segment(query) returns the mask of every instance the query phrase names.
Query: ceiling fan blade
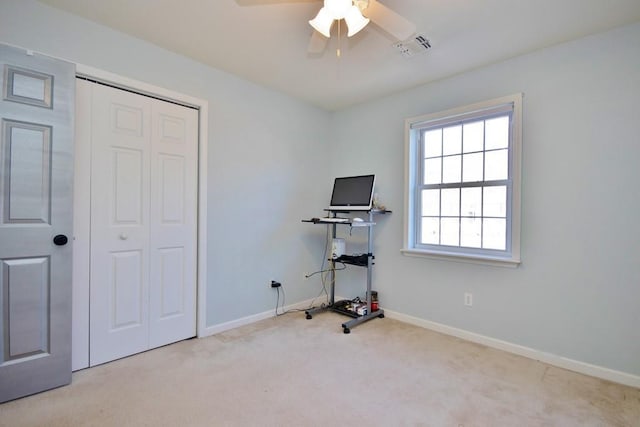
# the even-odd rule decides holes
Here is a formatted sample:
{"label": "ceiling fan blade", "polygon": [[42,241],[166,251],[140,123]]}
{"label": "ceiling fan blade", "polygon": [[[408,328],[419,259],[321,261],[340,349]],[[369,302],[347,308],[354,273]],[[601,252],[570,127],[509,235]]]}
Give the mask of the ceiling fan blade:
{"label": "ceiling fan blade", "polygon": [[367,8],[363,10],[363,14],[377,25],[400,41],[406,40],[416,32],[416,25],[402,16],[375,0],[369,0],[369,4]]}
{"label": "ceiling fan blade", "polygon": [[310,3],[320,1],[318,0],[234,0],[240,6],[248,6],[267,5],[271,4],[290,3]]}
{"label": "ceiling fan blade", "polygon": [[315,54],[323,53],[326,48],[329,39],[327,38],[317,31],[314,30],[311,36],[308,47],[308,53]]}

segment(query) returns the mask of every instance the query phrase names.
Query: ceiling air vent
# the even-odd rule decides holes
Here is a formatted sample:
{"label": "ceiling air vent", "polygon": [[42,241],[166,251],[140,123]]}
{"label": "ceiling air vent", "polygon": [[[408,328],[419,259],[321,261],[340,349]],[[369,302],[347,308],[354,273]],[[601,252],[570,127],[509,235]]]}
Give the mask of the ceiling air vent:
{"label": "ceiling air vent", "polygon": [[430,41],[423,35],[419,34],[414,37],[405,41],[395,43],[393,46],[397,49],[406,57],[411,57],[415,55],[420,54],[425,52],[431,48]]}

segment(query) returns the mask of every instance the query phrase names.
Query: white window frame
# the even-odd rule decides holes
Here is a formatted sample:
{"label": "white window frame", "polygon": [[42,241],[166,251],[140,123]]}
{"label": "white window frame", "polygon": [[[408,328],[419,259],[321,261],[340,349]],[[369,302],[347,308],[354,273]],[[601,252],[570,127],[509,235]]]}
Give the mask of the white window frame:
{"label": "white window frame", "polygon": [[[522,113],[522,102],[523,94],[520,93],[448,110],[406,119],[405,124],[405,202],[403,255],[418,256],[451,261],[459,261],[493,265],[514,267],[520,264],[521,194]],[[509,171],[508,178],[506,250],[502,251],[433,245],[424,246],[417,243],[417,234],[421,217],[418,191],[421,186],[422,169],[420,155],[421,132],[426,128],[476,118],[481,119],[505,111],[511,111],[511,131],[509,147]]]}

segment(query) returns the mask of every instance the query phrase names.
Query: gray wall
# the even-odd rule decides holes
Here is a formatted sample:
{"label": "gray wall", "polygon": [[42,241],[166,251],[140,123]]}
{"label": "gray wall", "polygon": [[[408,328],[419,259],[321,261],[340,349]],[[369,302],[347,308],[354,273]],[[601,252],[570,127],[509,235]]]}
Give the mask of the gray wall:
{"label": "gray wall", "polygon": [[100,69],[207,100],[209,104],[208,179],[208,246],[207,325],[214,325],[275,309],[276,293],[268,286],[271,279],[280,280],[285,286],[289,303],[314,297],[321,290],[320,281],[313,279],[300,285],[303,272],[316,263],[323,246],[322,230],[308,231],[300,219],[318,214],[325,205],[326,188],[316,184],[330,181],[328,153],[323,147],[328,139],[331,115],[322,110],[159,48],[150,44],[30,0],[2,0],[0,4],[0,41]]}
{"label": "gray wall", "polygon": [[[584,362],[640,376],[640,216],[639,169],[640,25],[635,25],[550,48],[339,112],[334,120],[335,142],[341,153],[332,160],[333,172],[336,176],[366,169],[377,174],[380,199],[395,213],[379,221],[376,244],[377,256],[375,283],[382,306],[401,313]],[[404,119],[523,91],[522,265],[515,269],[410,257],[401,255],[404,212]],[[473,308],[462,306],[464,292],[474,293]]]}
{"label": "gray wall", "polygon": [[[275,293],[267,285],[271,278],[284,282],[289,303],[314,297],[320,289],[318,280],[301,281],[302,272],[314,270],[321,261],[323,234],[321,228],[300,223],[301,218],[318,215],[327,201],[332,176],[376,172],[380,197],[395,213],[380,219],[376,231],[377,264],[374,279],[383,306],[398,312],[574,359],[640,376],[640,264],[638,246],[640,231],[636,218],[640,208],[637,160],[640,156],[637,107],[640,96],[640,24],[554,47],[332,114],[132,38],[29,0],[3,0],[0,4],[0,41],[56,56],[209,100],[209,274],[207,312],[209,326],[267,311],[275,305]],[[522,265],[515,269],[406,257],[401,254],[404,210],[403,181],[404,119],[518,92],[524,92]],[[352,270],[341,274],[338,293],[347,296],[363,294],[362,272]],[[463,307],[463,292],[474,293],[474,307]],[[340,154],[329,156],[332,147]]]}

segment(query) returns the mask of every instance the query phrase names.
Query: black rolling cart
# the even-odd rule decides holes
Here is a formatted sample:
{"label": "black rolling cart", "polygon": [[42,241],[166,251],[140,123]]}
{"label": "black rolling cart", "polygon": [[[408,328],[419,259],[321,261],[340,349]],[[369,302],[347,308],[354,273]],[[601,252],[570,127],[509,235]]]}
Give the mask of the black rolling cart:
{"label": "black rolling cart", "polygon": [[[373,228],[376,224],[374,220],[374,215],[390,214],[392,211],[372,209],[368,211],[357,211],[359,213],[367,212],[368,216],[368,221],[355,221],[351,219],[341,219],[337,218],[337,213],[351,213],[356,211],[348,211],[343,210],[337,211],[329,210],[330,218],[321,218],[302,221],[325,225],[331,228],[331,239],[337,238],[337,227],[349,226],[356,229],[365,228],[367,232],[367,245],[368,249],[366,254],[355,256],[348,255],[329,259],[330,289],[329,301],[328,306],[305,310],[306,319],[312,319],[313,315],[325,311],[331,311],[352,317],[352,320],[342,323],[343,332],[347,334],[351,332],[351,328],[374,318],[384,318],[384,311],[378,307],[372,311],[372,269],[375,257],[373,253]],[[355,266],[366,269],[366,293],[367,309],[366,314],[360,314],[350,309],[351,301],[347,300],[335,301],[335,291],[336,275],[335,266],[336,262]]]}

